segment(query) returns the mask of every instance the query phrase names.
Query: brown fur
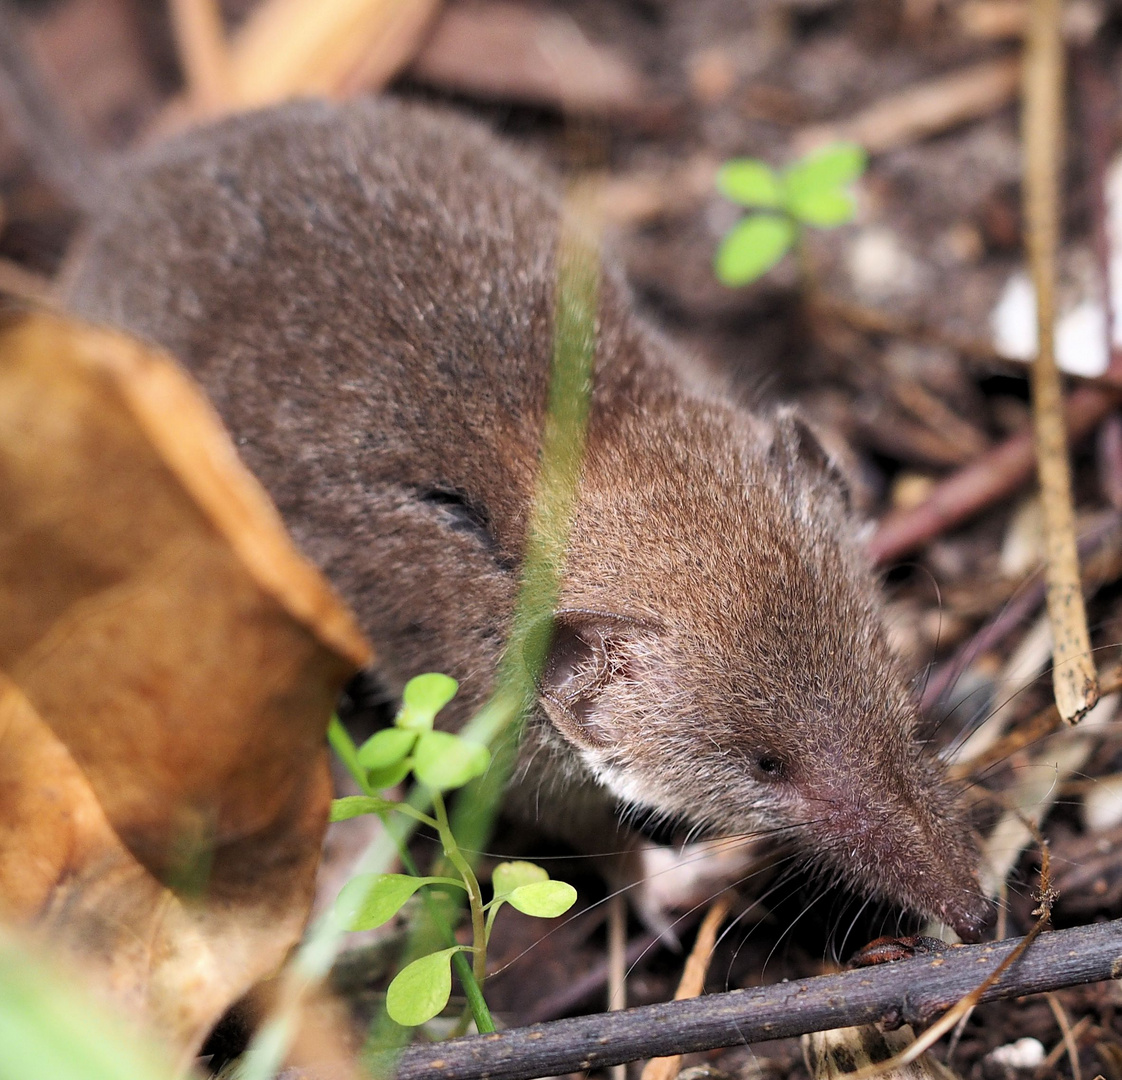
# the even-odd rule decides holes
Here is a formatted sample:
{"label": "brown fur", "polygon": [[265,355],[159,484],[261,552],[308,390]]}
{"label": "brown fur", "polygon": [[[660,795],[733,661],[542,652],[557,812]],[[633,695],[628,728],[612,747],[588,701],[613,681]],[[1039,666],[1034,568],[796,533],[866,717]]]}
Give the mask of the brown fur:
{"label": "brown fur", "polygon": [[[250,466],[273,495],[296,539],[354,607],[379,652],[381,674],[395,690],[421,670],[446,670],[461,681],[460,718],[485,698],[508,631],[536,466],[551,346],[558,206],[540,175],[481,128],[417,107],[366,101],[340,107],[307,102],[242,117],[151,150],[122,165],[107,202],[71,258],[63,290],[76,312],[141,333],[176,353],[206,387]],[[796,825],[806,850],[861,889],[941,917],[969,937],[980,931],[986,909],[974,883],[975,851],[936,770],[913,742],[914,710],[885,640],[877,591],[851,521],[813,439],[793,415],[757,416],[694,381],[671,348],[633,314],[625,290],[609,271],[602,290],[595,390],[576,521],[568,547],[559,621],[539,711],[530,722],[514,801],[570,835],[604,814],[602,789],[727,832]]]}

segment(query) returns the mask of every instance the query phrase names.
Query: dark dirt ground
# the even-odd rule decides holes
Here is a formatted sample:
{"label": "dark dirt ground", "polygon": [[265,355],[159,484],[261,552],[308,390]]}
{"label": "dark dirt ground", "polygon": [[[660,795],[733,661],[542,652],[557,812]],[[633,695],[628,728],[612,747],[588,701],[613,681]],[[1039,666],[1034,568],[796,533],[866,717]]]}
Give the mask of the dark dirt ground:
{"label": "dark dirt ground", "polygon": [[[730,371],[745,394],[796,397],[851,452],[861,501],[873,519],[916,503],[938,481],[1027,426],[1028,390],[1023,367],[999,355],[992,344],[991,312],[1011,272],[1021,265],[1021,156],[1015,86],[928,130],[890,131],[872,155],[854,224],[811,237],[812,284],[801,280],[790,258],[753,286],[734,290],[718,285],[711,268],[714,249],[739,214],[711,185],[717,163],[745,154],[783,165],[815,126],[848,121],[874,104],[895,103],[909,115],[907,93],[932,80],[1018,55],[1017,4],[988,0],[576,0],[525,7],[567,14],[588,38],[632,71],[638,88],[623,104],[578,117],[527,92],[452,88],[416,69],[397,79],[393,91],[436,98],[486,119],[566,170],[576,162],[605,171],[605,231],[642,305],[705,363]],[[117,151],[139,137],[181,82],[166,12],[156,0],[57,0],[24,4],[40,57],[52,70],[57,91],[92,142]],[[886,568],[904,656],[918,675],[941,668],[1029,580],[1035,554],[1024,489]],[[1115,154],[1122,116],[1122,9],[1107,2],[1074,4],[1069,81],[1062,278],[1065,297],[1095,296],[1096,238],[1103,235],[1101,159]],[[603,1007],[605,961],[604,888],[587,866],[562,859],[553,873],[580,885],[583,913],[538,942],[539,925],[510,911],[494,957],[493,1006],[508,1025]],[[756,914],[724,936],[709,971],[710,991],[820,972],[896,922],[832,893],[806,909],[818,886],[791,880]],[[1118,724],[1109,720],[1089,741],[1082,764],[1057,780],[1056,805],[1045,819],[1059,893],[1056,927],[1122,916],[1122,813],[1090,815],[1085,800],[1122,771]],[[1082,1075],[1122,1080],[1122,1032],[1114,1021],[1120,992],[1106,984],[976,1009],[955,1050],[953,1065],[964,1078],[1014,1075],[986,1055],[1024,1035],[1039,1039],[1047,1052],[1061,1044],[1060,1011],[1074,1024]],[[1075,449],[1080,527],[1097,529],[1090,617],[1104,667],[1118,655],[1122,534],[1122,419],[1115,413]],[[44,274],[55,269],[76,218],[2,136],[0,174],[5,212],[0,253]],[[930,709],[946,745],[1005,699],[1010,688],[1006,663],[1040,612],[1029,604],[967,664],[963,680]],[[703,1062],[738,1076],[804,1076],[800,1047],[792,1041],[711,1053]],[[672,997],[682,957],[652,944],[633,965],[627,985],[631,1004]],[[1037,857],[1027,852],[1014,867],[1008,895],[1006,934],[1028,930]],[[1010,756],[986,773],[985,786],[1008,793],[1030,764],[1043,764],[1065,735]],[[1004,722],[1013,727],[1047,704],[1050,691],[1041,660],[1015,692]],[[542,841],[507,831],[495,846],[540,857]],[[1073,1066],[1062,1051],[1041,1074],[1071,1076]],[[233,25],[250,3],[226,4]],[[991,824],[996,814],[982,806],[978,824]]]}

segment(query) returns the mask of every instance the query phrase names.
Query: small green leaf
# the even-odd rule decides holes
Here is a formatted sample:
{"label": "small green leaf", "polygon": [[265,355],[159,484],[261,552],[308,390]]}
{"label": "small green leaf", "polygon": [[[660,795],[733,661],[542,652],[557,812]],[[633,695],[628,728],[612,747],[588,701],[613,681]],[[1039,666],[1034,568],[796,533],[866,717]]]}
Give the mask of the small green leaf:
{"label": "small green leaf", "polygon": [[415,1026],[425,1023],[441,1012],[447,1003],[451,992],[450,958],[455,952],[464,950],[465,946],[456,946],[419,958],[403,968],[391,982],[387,991],[386,1006],[389,1016],[398,1023],[407,1026]]}
{"label": "small green leaf", "polygon": [[363,743],[357,753],[357,760],[362,767],[368,770],[377,770],[396,765],[403,761],[412,749],[417,737],[416,733],[396,727],[378,731]]}
{"label": "small green leaf", "polygon": [[549,874],[545,869],[531,862],[523,861],[511,861],[498,864],[492,874],[492,885],[495,898],[507,896],[521,886],[549,880]]}
{"label": "small green leaf", "polygon": [[348,930],[363,930],[379,926],[391,919],[419,888],[428,883],[430,879],[398,874],[359,874],[343,885],[335,902],[336,913]]}
{"label": "small green leaf", "polygon": [[395,727],[377,732],[366,741],[358,751],[356,757],[358,764],[367,771],[367,779],[370,787],[380,790],[396,785],[408,774],[413,764],[407,757],[417,738],[417,733]]}
{"label": "small green leaf", "polygon": [[794,239],[796,226],[789,218],[767,214],[757,214],[746,217],[730,230],[719,247],[715,260],[715,269],[718,279],[724,284],[730,286],[744,285],[759,278],[778,262],[788,251]]}
{"label": "small green leaf", "polygon": [[459,684],[449,676],[438,673],[428,673],[411,678],[403,690],[403,704],[395,720],[396,727],[414,731],[431,730],[436,714],[454,697]]}
{"label": "small green leaf", "polygon": [[844,224],[852,220],[856,209],[854,200],[851,194],[843,190],[835,189],[827,189],[818,191],[808,191],[790,197],[787,210],[797,219],[813,226],[828,228]]}
{"label": "small green leaf", "polygon": [[407,759],[395,765],[389,766],[383,769],[376,769],[367,771],[367,780],[370,787],[377,790],[383,790],[394,786],[401,782],[408,774],[412,766],[412,758]]}
{"label": "small green leaf", "polygon": [[395,808],[396,804],[390,801],[375,797],[361,796],[346,796],[332,801],[330,812],[330,821],[335,822],[347,820],[366,814],[379,814],[391,811]]}
{"label": "small green leaf", "polygon": [[765,162],[755,159],[743,158],[729,161],[719,169],[716,180],[718,190],[728,198],[745,206],[768,209],[777,209],[782,205],[784,190],[779,177]]}
{"label": "small green leaf", "polygon": [[452,733],[437,731],[423,732],[418,740],[413,759],[413,771],[418,780],[437,791],[443,791],[459,787],[486,771],[490,761],[490,753],[485,746],[467,741]]}
{"label": "small green leaf", "polygon": [[527,915],[544,918],[555,918],[567,911],[573,904],[578,896],[574,887],[562,881],[546,880],[523,885],[513,890],[505,899],[512,906]]}
{"label": "small green leaf", "polygon": [[797,194],[842,187],[853,182],[862,176],[867,166],[867,155],[862,147],[853,143],[837,143],[812,153],[788,167],[783,173],[782,182],[788,198]]}

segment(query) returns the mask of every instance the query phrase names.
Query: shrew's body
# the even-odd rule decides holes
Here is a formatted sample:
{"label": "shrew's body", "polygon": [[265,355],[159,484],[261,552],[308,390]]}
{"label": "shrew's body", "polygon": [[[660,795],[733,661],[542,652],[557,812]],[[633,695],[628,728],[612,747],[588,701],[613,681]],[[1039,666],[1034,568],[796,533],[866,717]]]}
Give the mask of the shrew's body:
{"label": "shrew's body", "polygon": [[[378,651],[381,676],[396,690],[415,672],[443,669],[461,680],[460,717],[486,697],[510,624],[536,468],[552,346],[559,205],[546,179],[482,128],[424,108],[366,100],[343,106],[306,102],[233,119],[124,160],[68,264],[63,293],[76,313],[137,332],[174,352],[206,388],[250,466],[272,494],[297,541],[354,607]],[[513,802],[571,837],[620,798],[729,832],[791,825],[808,852],[862,890],[943,918],[967,937],[979,932],[987,910],[974,881],[975,850],[934,765],[913,741],[914,709],[885,639],[877,590],[843,499],[813,437],[791,413],[757,415],[696,382],[668,344],[635,316],[623,285],[608,271],[601,289],[595,385],[576,516],[567,551],[552,657],[528,732]]]}

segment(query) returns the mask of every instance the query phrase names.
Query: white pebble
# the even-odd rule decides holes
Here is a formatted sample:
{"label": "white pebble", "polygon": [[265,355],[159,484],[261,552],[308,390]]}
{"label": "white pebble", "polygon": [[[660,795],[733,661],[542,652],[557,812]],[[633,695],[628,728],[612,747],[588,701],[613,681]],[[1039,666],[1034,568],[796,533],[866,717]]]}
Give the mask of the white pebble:
{"label": "white pebble", "polygon": [[1044,1060],[1046,1055],[1044,1047],[1040,1041],[1031,1037],[1024,1037],[1014,1042],[997,1048],[987,1055],[987,1059],[996,1064],[1018,1070],[1036,1069]]}

